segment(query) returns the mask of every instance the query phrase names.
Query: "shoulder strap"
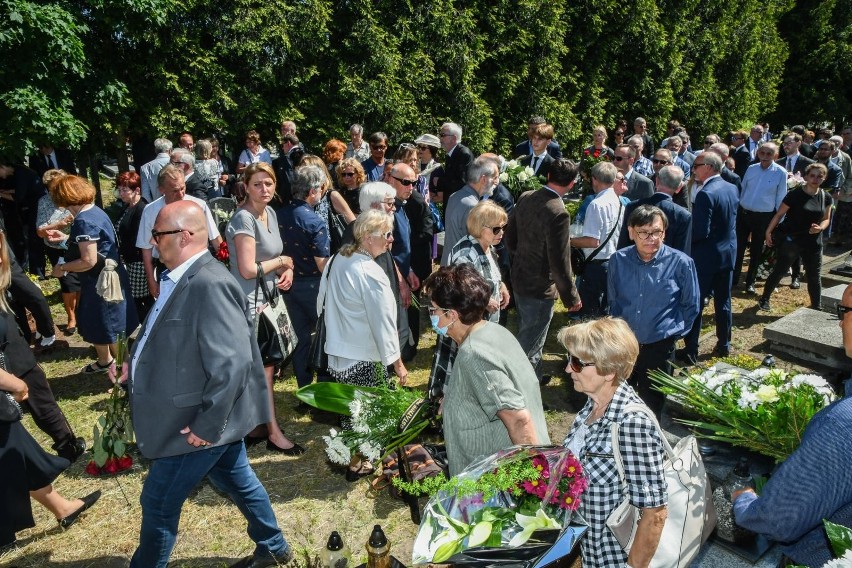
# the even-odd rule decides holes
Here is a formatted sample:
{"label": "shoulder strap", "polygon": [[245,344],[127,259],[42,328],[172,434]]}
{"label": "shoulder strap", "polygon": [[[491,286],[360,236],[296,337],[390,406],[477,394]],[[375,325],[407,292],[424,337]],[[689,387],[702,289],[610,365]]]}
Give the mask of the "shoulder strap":
{"label": "shoulder strap", "polygon": [[[671,463],[674,461],[674,451],[664,434],[655,415],[644,405],[636,403],[632,403],[625,406],[623,413],[625,414],[633,412],[641,413],[648,417],[655,427],[660,437],[667,456]],[[623,461],[620,450],[619,443],[619,423],[614,421],[611,425],[611,441],[613,454],[618,472],[622,485],[626,485]]]}
{"label": "shoulder strap", "polygon": [[619,210],[616,222],[613,226],[611,230],[604,241],[585,259],[587,263],[588,262],[595,258],[595,257],[606,245],[613,235],[615,231],[618,226],[618,221],[621,217],[623,206],[620,196],[618,196],[619,204]]}
{"label": "shoulder strap", "polygon": [[330,257],[328,264],[325,270],[326,288],[324,289],[323,300],[323,306],[320,318],[324,312],[327,296],[328,289],[327,288],[328,284],[328,280],[332,266],[337,254],[335,254]]}

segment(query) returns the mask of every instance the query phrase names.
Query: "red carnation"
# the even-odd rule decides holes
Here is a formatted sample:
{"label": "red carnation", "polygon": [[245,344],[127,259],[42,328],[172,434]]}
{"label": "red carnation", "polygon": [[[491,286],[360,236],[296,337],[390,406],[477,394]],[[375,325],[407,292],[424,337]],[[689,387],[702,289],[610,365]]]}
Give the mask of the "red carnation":
{"label": "red carnation", "polygon": [[104,473],[114,474],[119,471],[117,460],[114,458],[109,458],[103,468]]}
{"label": "red carnation", "polygon": [[100,474],[100,470],[94,461],[92,459],[85,468],[85,472],[90,475],[94,476],[98,476]]}
{"label": "red carnation", "polygon": [[224,240],[220,245],[216,255],[217,260],[222,261],[220,262],[225,262],[229,260],[229,250],[226,242]]}
{"label": "red carnation", "polygon": [[594,152],[594,157],[599,159],[601,151],[600,149],[595,149]]}
{"label": "red carnation", "polygon": [[590,151],[588,149],[584,150],[584,156],[588,156],[590,155]]}
{"label": "red carnation", "polygon": [[134,462],[130,456],[124,456],[117,459],[118,471],[123,471],[130,468]]}

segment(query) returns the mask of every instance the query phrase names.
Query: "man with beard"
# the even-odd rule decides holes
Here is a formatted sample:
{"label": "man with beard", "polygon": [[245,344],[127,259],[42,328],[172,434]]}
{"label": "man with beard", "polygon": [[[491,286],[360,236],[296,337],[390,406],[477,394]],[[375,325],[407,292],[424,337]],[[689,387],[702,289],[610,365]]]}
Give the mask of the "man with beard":
{"label": "man with beard", "polygon": [[445,238],[440,265],[445,266],[449,265],[449,258],[451,249],[456,243],[467,235],[467,216],[470,210],[486,195],[490,197],[499,181],[499,171],[494,161],[489,158],[481,156],[475,159],[467,171],[467,177],[468,183],[450,196],[445,209]]}

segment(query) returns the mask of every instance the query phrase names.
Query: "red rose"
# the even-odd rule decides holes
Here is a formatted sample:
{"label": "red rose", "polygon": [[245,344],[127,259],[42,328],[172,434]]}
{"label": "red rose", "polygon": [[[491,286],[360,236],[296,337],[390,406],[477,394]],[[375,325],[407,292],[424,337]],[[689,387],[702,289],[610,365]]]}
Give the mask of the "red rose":
{"label": "red rose", "polygon": [[595,149],[594,152],[594,157],[599,159],[601,151],[600,149]]}
{"label": "red rose", "polygon": [[119,471],[117,460],[114,458],[109,458],[103,468],[104,473],[114,474]]}
{"label": "red rose", "polygon": [[134,462],[130,456],[123,456],[117,460],[118,467],[118,471],[123,471],[130,468]]}
{"label": "red rose", "polygon": [[92,459],[85,468],[85,472],[90,475],[94,476],[98,476],[100,474],[100,470],[94,461]]}
{"label": "red rose", "polygon": [[584,150],[584,156],[588,156],[590,155],[590,151],[588,149]]}
{"label": "red rose", "polygon": [[216,255],[217,260],[224,262],[229,260],[229,250],[226,242],[224,240],[220,245]]}

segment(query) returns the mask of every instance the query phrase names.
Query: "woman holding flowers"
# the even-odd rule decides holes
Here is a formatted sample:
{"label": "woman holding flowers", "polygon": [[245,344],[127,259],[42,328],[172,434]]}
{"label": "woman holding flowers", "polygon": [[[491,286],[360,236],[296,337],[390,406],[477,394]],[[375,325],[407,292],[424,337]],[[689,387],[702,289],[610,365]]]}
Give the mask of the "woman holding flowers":
{"label": "woman holding flowers", "polygon": [[429,313],[433,328],[440,337],[449,337],[457,346],[457,352],[450,375],[444,387],[443,411],[445,440],[447,449],[450,475],[456,475],[476,459],[519,444],[550,444],[542,404],[539,384],[531,364],[514,336],[499,324],[483,319],[492,296],[492,288],[471,264],[465,263],[441,268],[430,276],[424,284],[431,301]]}
{"label": "woman holding flowers", "polygon": [[[345,245],[325,266],[317,300],[317,313],[324,313],[326,332],[325,352],[328,356],[329,372],[338,383],[374,387],[388,383],[387,366],[392,366],[401,384],[405,384],[408,373],[402,360],[396,321],[397,311],[396,301],[387,276],[374,259],[388,251],[393,240],[393,217],[381,211],[370,209],[357,217],[353,225],[354,243]],[[354,481],[373,472],[373,465],[361,456],[354,455],[346,473],[347,481]]]}
{"label": "woman holding flowers", "polygon": [[[558,335],[559,342],[568,350],[568,367],[576,391],[587,393],[589,400],[577,416],[563,444],[580,458],[589,481],[589,486],[579,510],[589,523],[589,530],[581,545],[584,567],[646,568],[656,551],[667,515],[667,486],[663,469],[665,451],[657,428],[647,415],[635,412],[625,413],[627,404],[645,404],[627,383],[638,355],[639,347],[635,336],[623,320],[608,317],[563,328]],[[641,517],[630,553],[624,551],[606,524],[607,518],[623,499],[623,489],[613,455],[611,427],[615,422],[619,425],[619,448],[623,460],[628,497],[633,505],[640,509]]]}

